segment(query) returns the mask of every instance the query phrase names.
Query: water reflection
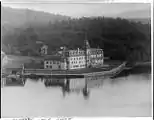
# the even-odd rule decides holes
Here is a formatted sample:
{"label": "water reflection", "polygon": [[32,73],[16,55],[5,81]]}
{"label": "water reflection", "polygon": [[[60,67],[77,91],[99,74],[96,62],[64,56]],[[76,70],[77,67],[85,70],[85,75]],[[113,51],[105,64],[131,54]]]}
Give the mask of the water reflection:
{"label": "water reflection", "polygon": [[93,88],[98,88],[103,87],[103,82],[105,81],[112,82],[112,80],[108,78],[105,79],[103,76],[96,76],[98,77],[82,78],[52,78],[46,79],[44,78],[39,81],[42,81],[46,87],[57,87],[55,86],[61,87],[61,90],[64,98],[67,95],[76,93],[74,94],[82,94],[85,99],[88,99],[90,95],[90,90]]}
{"label": "water reflection", "polygon": [[[108,78],[107,78],[104,76],[93,76],[95,77],[83,78],[58,78],[54,77],[50,78],[39,78],[35,79],[37,78],[30,79],[28,78],[24,80],[24,84],[28,81],[30,81],[34,83],[34,84],[40,82],[41,82],[42,85],[43,83],[46,88],[51,87],[60,87],[64,98],[65,96],[66,98],[66,95],[77,93],[75,94],[82,94],[85,99],[88,99],[90,95],[90,92],[92,88],[98,88],[103,86],[103,83],[106,79],[108,82],[112,82],[112,80]],[[9,79],[8,81],[7,79],[6,86],[10,86],[12,84],[15,86],[20,84],[21,86],[21,82],[17,81],[13,80],[15,79],[11,80]],[[22,85],[23,87],[23,84]]]}
{"label": "water reflection", "polygon": [[[90,79],[86,82],[86,78],[57,78],[47,79],[47,78],[35,80],[31,79],[27,79],[25,85],[22,87],[4,87],[1,92],[2,100],[2,116],[12,117],[13,116],[17,117],[22,116],[82,116],[150,116],[151,114],[151,81],[150,75],[143,74],[141,75],[130,75],[126,78],[127,77],[121,77],[113,79],[99,77]],[[45,82],[49,82],[48,86]],[[88,90],[84,89],[87,88]],[[13,109],[16,108],[16,110]]]}

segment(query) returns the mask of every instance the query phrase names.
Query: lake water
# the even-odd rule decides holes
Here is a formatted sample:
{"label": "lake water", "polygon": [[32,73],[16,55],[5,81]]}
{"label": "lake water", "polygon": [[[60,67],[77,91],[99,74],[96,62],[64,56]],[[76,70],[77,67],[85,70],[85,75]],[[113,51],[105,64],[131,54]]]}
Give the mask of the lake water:
{"label": "lake water", "polygon": [[151,80],[150,75],[131,75],[127,77],[118,78],[114,79],[106,79],[102,81],[98,80],[98,85],[96,81],[90,84],[96,84],[90,90],[90,94],[88,99],[84,98],[82,93],[78,92],[72,92],[68,94],[64,97],[62,91],[61,87],[45,87],[41,81],[35,82],[28,79],[24,87],[16,87],[14,86],[1,88],[1,113],[2,117],[24,117],[29,116],[27,117],[52,116],[126,116],[124,117],[133,116],[151,116],[151,111],[152,107],[151,100]]}

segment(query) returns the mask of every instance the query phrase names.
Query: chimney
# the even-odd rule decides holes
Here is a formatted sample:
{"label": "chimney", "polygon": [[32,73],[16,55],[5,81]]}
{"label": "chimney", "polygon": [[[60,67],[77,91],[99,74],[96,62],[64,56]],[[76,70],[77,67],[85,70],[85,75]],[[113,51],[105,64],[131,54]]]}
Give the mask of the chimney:
{"label": "chimney", "polygon": [[78,51],[79,53],[79,49],[78,47]]}

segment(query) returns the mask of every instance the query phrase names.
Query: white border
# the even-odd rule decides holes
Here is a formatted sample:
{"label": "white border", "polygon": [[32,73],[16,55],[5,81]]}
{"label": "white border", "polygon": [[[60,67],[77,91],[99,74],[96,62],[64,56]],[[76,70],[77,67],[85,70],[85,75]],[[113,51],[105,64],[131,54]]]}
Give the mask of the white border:
{"label": "white border", "polygon": [[152,99],[151,97],[152,101],[152,110],[150,111],[152,111],[151,115],[153,116],[153,13],[154,5],[153,7],[153,2],[152,0],[151,7],[151,95]]}
{"label": "white border", "polygon": [[[43,2],[60,3],[150,3],[151,5],[151,66],[152,64],[151,71],[151,86],[152,90],[151,88],[152,105],[153,106],[153,11],[154,7],[153,4],[153,0],[94,0],[96,1],[92,0],[81,0],[83,1],[79,0],[78,1],[66,0],[56,0],[58,1],[52,0],[47,0],[43,1],[41,0],[35,1],[37,0],[32,0],[32,2],[38,3]],[[95,119],[100,120],[104,119],[105,120],[110,120],[114,119],[113,120],[117,119],[124,120],[132,119],[139,120],[153,120],[152,117],[135,117],[137,118],[129,117],[131,118],[126,117],[120,118],[122,117],[115,117],[109,118],[111,117],[106,117],[100,118],[102,117],[97,117],[93,118],[95,117],[90,118],[90,117],[85,118],[79,117],[72,117],[72,119],[71,118],[70,120],[81,120],[83,119],[88,120]],[[3,4],[4,3],[22,3],[19,0],[17,1],[14,0],[14,2],[4,2],[4,0],[1,0]],[[48,120],[50,119],[51,120],[59,120],[59,118],[45,118]],[[13,120],[13,118],[0,118],[3,120]],[[36,120],[41,120],[41,118],[33,118]],[[153,117],[153,107],[151,112],[152,115]],[[61,118],[61,120],[63,119],[65,120],[69,120],[67,119]],[[16,120],[18,119],[22,119],[20,118],[15,118]],[[23,3],[27,3],[26,1]],[[31,118],[32,120],[34,119],[32,118]]]}
{"label": "white border", "polygon": [[82,3],[80,4],[85,3],[151,3],[154,1],[152,0],[13,0],[13,2],[11,2],[11,0],[8,1],[10,2],[7,1],[9,0],[0,0],[3,2],[1,3],[35,3],[33,2],[38,3],[40,3],[38,4],[47,2],[50,3],[75,3],[73,4],[78,3]]}
{"label": "white border", "polygon": [[92,118],[88,117],[90,118],[86,117],[56,117],[58,118],[52,117],[38,117],[36,118],[3,118],[0,120],[84,120],[82,119],[87,120],[95,120],[93,119],[99,120],[103,120],[101,119],[106,120],[116,120],[114,119],[119,120],[131,120],[129,119],[134,120],[152,120],[152,118],[150,117],[90,117]]}

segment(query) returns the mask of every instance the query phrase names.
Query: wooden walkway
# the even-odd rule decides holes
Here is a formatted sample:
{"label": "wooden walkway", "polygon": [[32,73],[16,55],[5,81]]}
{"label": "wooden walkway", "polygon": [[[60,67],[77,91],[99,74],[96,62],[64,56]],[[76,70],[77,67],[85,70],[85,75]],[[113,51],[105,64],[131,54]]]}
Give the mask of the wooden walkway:
{"label": "wooden walkway", "polygon": [[[67,77],[65,76],[72,77],[83,77],[87,79],[94,79],[98,77],[103,77],[101,78],[108,77],[112,77],[118,74],[123,70],[125,69],[125,63],[126,65],[125,61],[123,64],[119,65],[119,66],[109,70],[105,70],[107,71],[98,68],[89,70],[90,69],[84,70],[86,71],[82,70],[75,70],[67,71],[63,70],[57,71],[59,70],[55,71],[48,70],[42,69],[23,69],[21,74],[19,76],[21,75],[21,77],[26,77],[24,78],[32,76],[39,77],[39,76],[42,77],[49,77],[49,78],[53,76],[54,77],[58,76],[61,77]],[[5,78],[6,76],[11,77],[10,75],[6,75],[2,74],[2,78]],[[96,72],[93,72],[94,71]]]}
{"label": "wooden walkway", "polygon": [[[89,71],[91,72],[85,72],[85,73],[81,71],[80,72],[76,72],[80,70],[74,71],[76,70],[72,71],[68,71],[64,70],[56,71],[41,69],[24,69],[22,74],[24,75],[22,76],[31,75],[36,75],[40,76],[38,75],[47,76],[82,76],[86,77],[101,76],[113,76],[121,72],[125,67],[125,63],[126,65],[125,61],[124,63],[117,67],[110,70],[106,70],[106,71],[101,69],[99,70],[95,69],[96,72]],[[97,72],[98,71],[100,72]]]}
{"label": "wooden walkway", "polygon": [[114,76],[120,73],[125,67],[125,63],[126,65],[125,61],[124,63],[116,68],[114,68],[108,71],[97,72],[89,73],[85,74],[85,77],[98,76],[109,75]]}

